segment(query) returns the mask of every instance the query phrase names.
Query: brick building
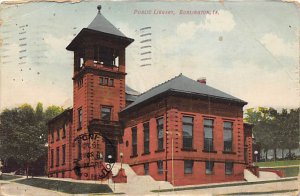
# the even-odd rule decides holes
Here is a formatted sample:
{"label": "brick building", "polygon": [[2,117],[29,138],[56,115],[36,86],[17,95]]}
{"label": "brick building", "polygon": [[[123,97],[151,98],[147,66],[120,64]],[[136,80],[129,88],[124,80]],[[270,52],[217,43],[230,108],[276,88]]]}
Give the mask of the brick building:
{"label": "brick building", "polygon": [[[87,28],[83,28],[67,47],[67,50],[74,52],[73,96],[74,100],[73,108],[67,110],[53,119],[48,123],[49,131],[48,172],[51,177],[68,177],[78,179],[97,179],[98,168],[88,166],[95,164],[99,160],[106,162],[121,162],[129,164],[138,175],[150,175],[156,180],[163,180],[168,181],[175,185],[183,185],[244,180],[243,169],[252,164],[252,137],[251,128],[243,123],[243,106],[248,103],[207,85],[205,79],[195,81],[181,74],[141,94],[125,85],[125,48],[135,40],[127,37],[109,22],[100,12],[101,7],[98,7],[98,13],[93,21]],[[91,136],[91,134],[99,134],[99,137]],[[83,175],[78,175],[78,167]]]}

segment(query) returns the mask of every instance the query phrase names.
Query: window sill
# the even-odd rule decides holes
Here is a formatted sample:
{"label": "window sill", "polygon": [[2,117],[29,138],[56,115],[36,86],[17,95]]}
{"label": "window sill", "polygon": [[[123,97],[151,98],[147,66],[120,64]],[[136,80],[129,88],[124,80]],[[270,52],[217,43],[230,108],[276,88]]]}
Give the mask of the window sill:
{"label": "window sill", "polygon": [[149,153],[151,152],[145,152],[141,154],[142,156],[147,155],[151,154]]}
{"label": "window sill", "polygon": [[166,150],[164,149],[159,149],[154,152],[157,153],[164,152]]}
{"label": "window sill", "polygon": [[214,175],[214,172],[210,173],[204,173],[207,175]]}
{"label": "window sill", "polygon": [[115,87],[115,85],[102,84],[101,83],[98,85],[102,86],[111,87]]}
{"label": "window sill", "polygon": [[182,148],[181,151],[192,151],[197,152],[197,150],[192,148]]}
{"label": "window sill", "polygon": [[64,166],[66,164],[64,163],[61,165]]}
{"label": "window sill", "polygon": [[134,155],[131,155],[130,158],[133,158],[138,157],[138,154]]}
{"label": "window sill", "polygon": [[236,154],[236,152],[230,151],[222,151],[223,154]]}
{"label": "window sill", "polygon": [[62,139],[65,139],[66,137],[67,136],[63,136]]}
{"label": "window sill", "polygon": [[184,173],[184,175],[192,175],[194,173]]}
{"label": "window sill", "polygon": [[230,174],[225,174],[225,176],[232,176],[234,174],[232,173]]}
{"label": "window sill", "polygon": [[210,151],[206,150],[202,150],[202,152],[209,153],[217,153],[217,151],[213,150]]}

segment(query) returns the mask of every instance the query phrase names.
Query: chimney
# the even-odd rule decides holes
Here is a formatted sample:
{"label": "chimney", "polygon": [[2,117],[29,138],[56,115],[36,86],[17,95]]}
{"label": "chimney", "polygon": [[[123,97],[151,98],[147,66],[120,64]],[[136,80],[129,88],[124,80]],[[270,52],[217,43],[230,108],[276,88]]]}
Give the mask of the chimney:
{"label": "chimney", "polygon": [[198,82],[202,84],[206,84],[206,78],[204,77],[199,77],[201,78],[197,79],[197,83]]}

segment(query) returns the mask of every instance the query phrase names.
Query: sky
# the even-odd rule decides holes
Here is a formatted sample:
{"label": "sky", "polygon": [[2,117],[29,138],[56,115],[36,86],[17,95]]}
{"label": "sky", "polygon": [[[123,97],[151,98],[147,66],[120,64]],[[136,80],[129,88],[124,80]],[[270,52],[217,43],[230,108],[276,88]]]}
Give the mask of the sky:
{"label": "sky", "polygon": [[[97,5],[102,4],[101,13],[125,35],[136,40],[126,49],[126,83],[135,90],[143,92],[180,74],[180,73],[195,80],[201,77],[205,77],[208,85],[218,89],[248,102],[244,109],[261,106],[279,108],[292,108],[299,107],[299,11],[295,4],[276,1],[243,1],[219,3],[214,2],[107,2],[55,3],[33,3],[9,5],[1,4],[0,16],[2,23],[0,30],[2,45],[0,49],[0,109],[16,107],[25,102],[34,105],[38,102],[42,102],[45,106],[54,105],[59,105],[65,108],[72,106],[73,92],[72,88],[73,60],[73,54],[65,49],[80,30],[88,26],[97,14]],[[151,33],[148,38],[152,41],[145,43],[140,43],[144,38],[140,34]],[[146,44],[152,46],[145,52],[152,52],[146,55],[141,55],[145,50],[139,49]],[[179,14],[197,10],[199,14]],[[171,14],[155,14],[161,11],[170,11]],[[145,27],[152,27],[146,30],[140,30]],[[140,60],[144,58],[149,60]]]}

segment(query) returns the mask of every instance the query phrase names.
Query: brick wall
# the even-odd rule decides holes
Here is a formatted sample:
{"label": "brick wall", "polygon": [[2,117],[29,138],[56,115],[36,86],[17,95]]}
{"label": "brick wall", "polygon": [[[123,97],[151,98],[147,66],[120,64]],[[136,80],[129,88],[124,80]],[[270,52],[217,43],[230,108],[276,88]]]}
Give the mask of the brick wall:
{"label": "brick wall", "polygon": [[[72,161],[71,157],[72,157],[71,151],[72,147],[71,143],[72,123],[71,117],[72,113],[68,113],[64,112],[60,118],[53,122],[49,124],[48,145],[49,143],[48,150],[48,175],[50,176],[57,177],[55,176],[62,177],[71,177]],[[54,154],[53,159],[54,157],[53,166],[52,168],[51,166],[51,150],[53,150]],[[65,158],[65,162],[63,165],[63,145],[65,145],[65,153],[66,151]],[[57,147],[59,147],[59,163],[57,166],[57,151]],[[65,126],[66,130],[66,135],[67,136],[63,137],[63,126]],[[57,130],[59,130],[60,134],[59,140],[57,134]],[[52,131],[54,134],[54,139],[52,143],[52,140]]]}
{"label": "brick wall", "polygon": [[[174,170],[175,179],[174,184],[178,185],[199,184],[204,183],[243,180],[243,169],[245,165],[244,154],[244,129],[242,115],[242,107],[238,105],[231,103],[222,102],[215,100],[208,103],[207,100],[184,97],[171,97],[164,99],[159,99],[147,104],[148,105],[137,109],[139,111],[131,111],[129,115],[122,114],[126,127],[124,132],[123,143],[120,149],[124,154],[123,161],[131,165],[135,172],[139,175],[144,175],[144,164],[149,162],[149,173],[155,180],[165,180],[166,176],[168,181],[172,183],[172,172]],[[192,150],[183,150],[182,116],[190,116],[194,118],[193,129],[193,146]],[[204,152],[204,127],[203,122],[205,118],[214,119],[214,125],[213,135],[214,139],[214,148],[215,152]],[[231,153],[224,152],[223,129],[223,124],[225,120],[233,123],[233,149]],[[164,150],[157,152],[157,126],[156,119],[160,117],[164,117]],[[150,122],[150,154],[143,154],[143,123]],[[132,157],[132,139],[131,132],[132,127],[137,127],[137,151],[138,156]],[[194,160],[193,174],[184,174],[184,160]],[[214,173],[211,175],[205,175],[205,161],[215,161]],[[235,172],[231,175],[225,175],[225,162],[233,162]],[[158,174],[157,161],[164,160],[164,170],[163,174]],[[172,170],[172,158],[174,166]]]}

